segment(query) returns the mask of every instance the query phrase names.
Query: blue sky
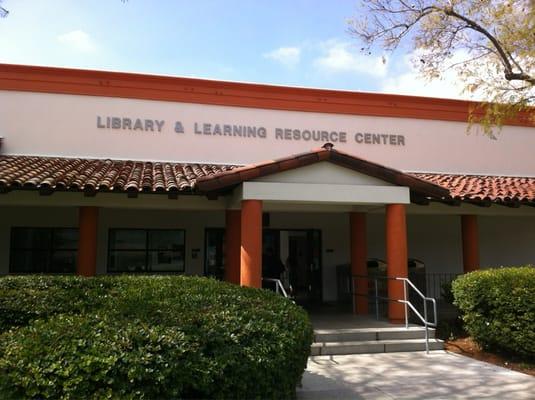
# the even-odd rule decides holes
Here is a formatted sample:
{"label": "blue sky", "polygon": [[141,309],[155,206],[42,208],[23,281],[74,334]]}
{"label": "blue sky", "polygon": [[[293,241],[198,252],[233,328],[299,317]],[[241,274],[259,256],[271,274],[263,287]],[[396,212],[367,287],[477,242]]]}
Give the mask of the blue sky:
{"label": "blue sky", "polygon": [[409,62],[410,54],[401,50],[392,55],[387,55],[387,63],[382,62],[383,54],[361,55],[359,43],[348,33],[346,21],[358,13],[358,0],[134,0],[123,2],[119,0],[3,0],[1,5],[10,11],[9,17],[0,20],[0,63],[11,63],[136,72],[298,86],[422,95],[442,97],[458,97],[458,88],[449,82],[441,81],[428,84],[420,78]]}

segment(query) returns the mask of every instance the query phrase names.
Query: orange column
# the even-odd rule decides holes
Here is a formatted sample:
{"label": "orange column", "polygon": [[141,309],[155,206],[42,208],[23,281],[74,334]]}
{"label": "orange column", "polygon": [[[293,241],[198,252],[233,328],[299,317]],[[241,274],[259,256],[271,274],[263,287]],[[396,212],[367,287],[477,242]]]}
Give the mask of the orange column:
{"label": "orange column", "polygon": [[461,218],[462,240],[463,254],[463,262],[464,274],[479,269],[479,241],[477,217],[476,215],[462,215]]}
{"label": "orange column", "polygon": [[361,276],[367,276],[367,252],[366,217],[366,213],[350,213],[350,235],[351,257],[351,272],[352,276],[359,275],[359,278],[353,278],[353,282],[355,291],[354,306],[354,312],[358,314],[368,314],[368,306],[368,280]]}
{"label": "orange column", "polygon": [[240,285],[240,270],[241,234],[241,214],[240,210],[226,210],[225,251],[225,281]]}
{"label": "orange column", "polygon": [[262,201],[256,200],[243,200],[241,212],[241,241],[240,264],[240,282],[242,286],[246,286],[258,288],[262,287],[262,206]]}
{"label": "orange column", "polygon": [[96,276],[97,249],[97,239],[98,235],[97,231],[98,219],[98,207],[93,207],[84,206],[79,208],[79,240],[78,245],[77,274],[83,276]]}
{"label": "orange column", "polygon": [[[400,204],[388,204],[386,207],[386,246],[387,276],[392,277],[408,277],[407,241],[406,224],[405,206]],[[391,323],[404,323],[404,305],[400,303],[390,301],[388,308],[388,316]],[[388,298],[402,300],[404,296],[403,282],[388,279]]]}

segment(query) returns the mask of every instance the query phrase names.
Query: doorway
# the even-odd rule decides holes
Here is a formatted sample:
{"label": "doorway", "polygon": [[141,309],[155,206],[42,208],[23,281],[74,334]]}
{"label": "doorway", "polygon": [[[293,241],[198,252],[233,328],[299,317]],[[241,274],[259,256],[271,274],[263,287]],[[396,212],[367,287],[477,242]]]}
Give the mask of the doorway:
{"label": "doorway", "polygon": [[[276,229],[264,228],[263,233],[263,254],[270,252],[284,265],[285,270],[280,277],[285,287],[292,286],[292,295],[297,303],[303,306],[310,306],[319,305],[322,301],[322,285],[321,230],[313,229]],[[222,280],[224,276],[225,264],[225,228],[206,228],[205,232],[204,265],[204,275],[213,277]]]}
{"label": "doorway", "polygon": [[264,229],[263,234],[263,254],[273,253],[278,258],[285,267],[285,271],[280,275],[284,286],[292,288],[292,296],[298,304],[305,306],[311,306],[321,303],[322,295],[321,231],[314,229]]}

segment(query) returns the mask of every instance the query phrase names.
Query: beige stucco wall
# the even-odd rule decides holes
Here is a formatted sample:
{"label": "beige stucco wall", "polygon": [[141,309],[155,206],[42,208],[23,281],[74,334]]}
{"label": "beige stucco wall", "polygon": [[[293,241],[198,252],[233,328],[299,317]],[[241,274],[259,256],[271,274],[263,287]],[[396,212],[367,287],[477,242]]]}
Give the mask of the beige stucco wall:
{"label": "beige stucco wall", "polygon": [[[493,140],[475,130],[467,134],[467,123],[446,121],[287,111],[120,98],[7,91],[0,91],[0,136],[5,136],[4,154],[15,154],[192,162],[205,162],[239,164],[253,163],[308,151],[324,144],[325,140],[281,140],[276,137],[276,129],[289,129],[346,132],[347,142],[335,142],[335,148],[390,167],[408,171],[497,174],[524,176],[534,176],[535,160],[531,155],[535,144],[534,128],[505,126]],[[195,123],[217,125],[231,124],[266,128],[266,138],[195,134]],[[161,132],[126,129],[97,128],[98,116],[105,118],[110,117],[165,121]],[[359,143],[355,140],[356,133],[403,136],[404,145]],[[175,122],[181,121],[185,133],[176,133]]]}
{"label": "beige stucco wall", "polygon": [[482,267],[495,267],[511,265],[535,264],[535,218],[519,216],[515,217],[481,217],[479,220],[480,244],[480,259]]}
{"label": "beige stucco wall", "polygon": [[393,184],[365,174],[357,172],[349,168],[339,166],[327,161],[324,161],[294,169],[269,175],[255,179],[254,181],[259,182],[294,183],[324,184],[345,185],[374,186],[393,186]]}
{"label": "beige stucco wall", "polygon": [[[413,215],[407,215],[407,222],[408,257],[420,260],[426,264],[427,271],[431,273],[438,273],[447,272],[458,273],[462,272],[462,254],[460,220],[459,216],[445,216],[435,215],[431,216]],[[386,259],[386,252],[384,239],[385,235],[384,214],[373,214],[368,217],[368,252],[370,257]]]}

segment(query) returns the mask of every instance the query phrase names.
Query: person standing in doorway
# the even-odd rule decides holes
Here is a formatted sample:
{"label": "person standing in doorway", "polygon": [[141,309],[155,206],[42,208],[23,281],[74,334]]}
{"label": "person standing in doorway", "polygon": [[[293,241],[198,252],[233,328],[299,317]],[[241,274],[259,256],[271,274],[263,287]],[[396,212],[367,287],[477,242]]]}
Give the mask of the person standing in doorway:
{"label": "person standing in doorway", "polygon": [[[279,257],[274,253],[273,248],[268,247],[265,251],[262,257],[262,269],[264,278],[276,279],[281,280],[281,274],[284,272],[285,268]],[[267,287],[271,288],[274,286],[271,284]]]}

